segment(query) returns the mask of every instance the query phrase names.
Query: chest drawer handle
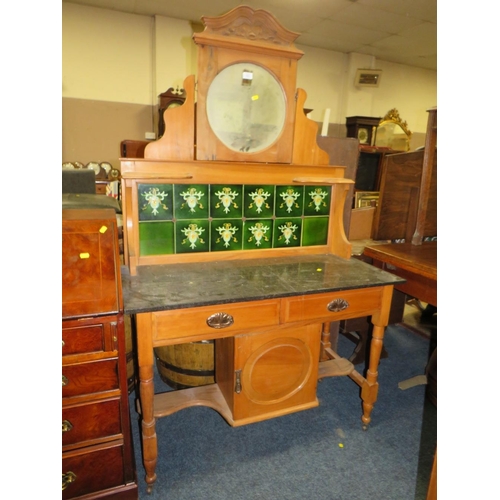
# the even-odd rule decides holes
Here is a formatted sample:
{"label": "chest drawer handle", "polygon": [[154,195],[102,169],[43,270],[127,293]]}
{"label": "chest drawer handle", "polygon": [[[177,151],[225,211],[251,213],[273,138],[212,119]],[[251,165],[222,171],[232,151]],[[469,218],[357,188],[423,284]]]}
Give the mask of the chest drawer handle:
{"label": "chest drawer handle", "polygon": [[66,489],[67,486],[72,483],[76,481],[77,476],[71,471],[68,472],[62,475],[62,490]]}
{"label": "chest drawer handle", "polygon": [[208,326],[212,328],[219,329],[225,328],[231,326],[234,322],[234,318],[230,314],[224,313],[215,313],[207,318],[206,322]]}
{"label": "chest drawer handle", "polygon": [[63,421],[62,422],[62,432],[68,432],[72,430],[73,426],[69,420],[65,420]]}
{"label": "chest drawer handle", "polygon": [[342,299],[338,298],[340,299],[335,299],[328,304],[327,309],[331,312],[339,312],[348,308],[349,306],[349,302],[344,299]]}
{"label": "chest drawer handle", "polygon": [[63,375],[62,376],[62,386],[66,386],[68,384],[69,380]]}

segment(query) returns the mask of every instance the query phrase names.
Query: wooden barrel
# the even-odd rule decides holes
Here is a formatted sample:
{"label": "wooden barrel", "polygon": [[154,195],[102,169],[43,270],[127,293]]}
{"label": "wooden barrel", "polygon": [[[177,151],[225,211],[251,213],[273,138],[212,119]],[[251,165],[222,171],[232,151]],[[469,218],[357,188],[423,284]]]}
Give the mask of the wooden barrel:
{"label": "wooden barrel", "polygon": [[203,341],[155,348],[156,365],[160,376],[163,382],[175,389],[181,389],[206,385],[214,383],[214,340]]}

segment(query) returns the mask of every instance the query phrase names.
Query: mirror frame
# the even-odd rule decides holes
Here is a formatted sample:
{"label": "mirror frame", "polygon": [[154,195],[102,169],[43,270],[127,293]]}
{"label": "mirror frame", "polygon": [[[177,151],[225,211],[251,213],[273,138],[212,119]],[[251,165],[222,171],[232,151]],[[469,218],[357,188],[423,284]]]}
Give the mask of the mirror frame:
{"label": "mirror frame", "polygon": [[[392,123],[399,126],[402,130],[406,136],[408,145],[406,149],[401,151],[410,151],[410,140],[413,133],[409,130],[407,122],[401,119],[399,112],[396,108],[393,108],[387,112],[385,116],[381,119],[377,128],[377,135],[380,127],[387,124]],[[375,137],[375,146],[380,147],[377,143],[377,137]],[[390,148],[396,150],[398,149],[392,148]]]}

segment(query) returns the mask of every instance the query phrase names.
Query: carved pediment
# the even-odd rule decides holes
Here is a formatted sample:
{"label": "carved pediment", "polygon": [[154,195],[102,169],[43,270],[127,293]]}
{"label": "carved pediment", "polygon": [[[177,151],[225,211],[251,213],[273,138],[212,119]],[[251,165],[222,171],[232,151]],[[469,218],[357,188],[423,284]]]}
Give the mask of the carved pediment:
{"label": "carved pediment", "polygon": [[299,33],[292,32],[283,27],[271,13],[261,9],[255,10],[247,6],[240,6],[219,17],[210,17],[204,16],[202,19],[205,25],[205,34],[212,34],[222,36],[241,38],[252,41],[260,41],[282,46],[293,46],[293,42],[299,35]]}

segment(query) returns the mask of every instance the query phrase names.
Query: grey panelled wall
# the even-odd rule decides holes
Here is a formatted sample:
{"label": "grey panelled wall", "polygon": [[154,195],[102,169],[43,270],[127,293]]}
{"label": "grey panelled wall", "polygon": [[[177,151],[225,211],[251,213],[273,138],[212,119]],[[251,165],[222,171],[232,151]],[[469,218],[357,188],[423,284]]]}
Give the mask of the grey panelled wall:
{"label": "grey panelled wall", "polygon": [[[78,161],[85,164],[91,161],[108,162],[112,164],[114,168],[120,169],[120,143],[124,140],[132,140],[145,141],[145,132],[153,132],[158,133],[157,120],[157,106],[70,98],[62,98],[62,162],[71,162]],[[328,137],[346,138],[346,124],[336,124],[330,123],[328,130]],[[414,149],[424,144],[425,134],[413,133],[410,149]],[[316,122],[321,131],[321,122]]]}
{"label": "grey panelled wall", "polygon": [[119,170],[120,144],[123,139],[137,140],[145,140],[145,131],[155,131],[153,124],[153,115],[156,111],[155,107],[147,105],[68,98],[63,98],[62,105],[62,162],[68,162],[79,161],[85,164],[90,161],[109,162]]}

